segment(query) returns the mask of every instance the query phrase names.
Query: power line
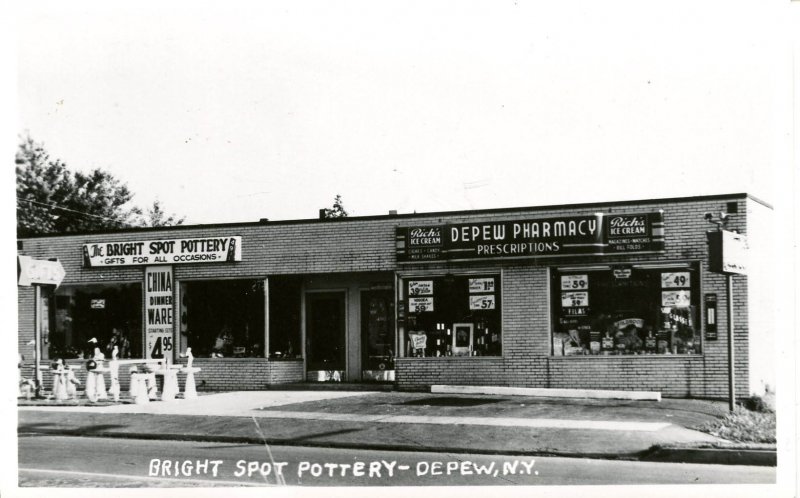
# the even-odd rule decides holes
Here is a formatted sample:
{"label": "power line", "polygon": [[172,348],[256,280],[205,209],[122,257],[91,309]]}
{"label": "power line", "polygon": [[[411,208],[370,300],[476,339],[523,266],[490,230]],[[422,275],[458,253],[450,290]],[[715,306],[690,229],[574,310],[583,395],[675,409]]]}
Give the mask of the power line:
{"label": "power line", "polygon": [[121,220],[79,211],[63,207],[56,204],[49,204],[36,201],[29,199],[22,199],[17,197],[17,202],[25,202],[42,206],[74,213],[81,215],[88,216],[126,225],[130,226],[130,224],[126,222]]}

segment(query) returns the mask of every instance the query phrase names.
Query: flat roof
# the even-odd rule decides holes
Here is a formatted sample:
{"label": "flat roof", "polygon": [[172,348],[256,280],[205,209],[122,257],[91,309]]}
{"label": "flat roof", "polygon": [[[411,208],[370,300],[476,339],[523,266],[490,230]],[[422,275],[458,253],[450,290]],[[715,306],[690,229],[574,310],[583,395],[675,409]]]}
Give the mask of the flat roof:
{"label": "flat roof", "polygon": [[562,204],[467,210],[443,211],[416,213],[352,216],[343,218],[321,219],[317,218],[305,219],[245,222],[232,222],[205,224],[177,225],[165,227],[128,227],[116,229],[106,229],[34,235],[22,238],[18,240],[66,236],[146,232],[169,230],[184,230],[214,228],[264,226],[265,225],[281,225],[319,223],[329,223],[368,220],[422,218],[449,216],[458,216],[474,214],[494,214],[525,211],[539,211],[570,208],[581,209],[603,206],[621,206],[647,204],[748,198],[772,210],[772,205],[747,193],[732,193],[728,194],[662,198],[638,199],[634,200]]}

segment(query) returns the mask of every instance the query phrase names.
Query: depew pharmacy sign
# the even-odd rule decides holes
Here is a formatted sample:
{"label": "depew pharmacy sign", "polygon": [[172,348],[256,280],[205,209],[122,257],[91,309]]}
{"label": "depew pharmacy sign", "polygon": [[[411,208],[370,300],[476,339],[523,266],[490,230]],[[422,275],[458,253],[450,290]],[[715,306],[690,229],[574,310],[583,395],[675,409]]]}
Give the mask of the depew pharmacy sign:
{"label": "depew pharmacy sign", "polygon": [[241,237],[236,235],[231,237],[219,237],[165,240],[110,242],[83,244],[83,267],[97,267],[196,263],[213,263],[241,261]]}

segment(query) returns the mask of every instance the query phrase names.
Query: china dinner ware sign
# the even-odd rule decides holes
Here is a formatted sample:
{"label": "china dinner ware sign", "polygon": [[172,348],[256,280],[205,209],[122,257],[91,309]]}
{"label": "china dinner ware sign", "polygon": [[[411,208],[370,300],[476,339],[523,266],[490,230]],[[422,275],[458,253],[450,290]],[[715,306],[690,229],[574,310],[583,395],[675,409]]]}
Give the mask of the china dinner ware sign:
{"label": "china dinner ware sign", "polygon": [[108,242],[83,244],[83,267],[129,266],[134,265],[182,264],[191,263],[213,263],[241,261],[241,237],[236,235],[231,237],[220,237],[143,241]]}
{"label": "china dinner ware sign", "polygon": [[526,219],[418,227],[398,227],[396,232],[397,262],[460,261],[491,259],[514,259],[544,257],[583,256],[598,256],[614,254],[651,253],[664,252],[664,236],[663,211],[637,214],[605,214],[601,213],[553,218]]}

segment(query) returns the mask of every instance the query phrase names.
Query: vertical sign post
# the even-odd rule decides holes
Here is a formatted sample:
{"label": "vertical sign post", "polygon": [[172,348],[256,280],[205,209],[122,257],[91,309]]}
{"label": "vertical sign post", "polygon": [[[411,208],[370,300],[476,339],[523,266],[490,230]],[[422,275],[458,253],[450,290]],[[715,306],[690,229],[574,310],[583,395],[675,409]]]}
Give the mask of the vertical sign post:
{"label": "vertical sign post", "polygon": [[34,317],[35,321],[34,342],[34,364],[35,396],[40,398],[42,386],[40,367],[41,361],[41,332],[42,324],[41,285],[53,285],[57,288],[63,280],[65,273],[62,265],[57,259],[49,260],[38,260],[28,256],[18,255],[18,286],[34,286]]}
{"label": "vertical sign post", "polygon": [[735,364],[733,286],[733,274],[747,275],[747,238],[743,235],[722,229],[720,224],[720,230],[711,232],[707,232],[709,248],[709,270],[716,273],[725,274],[727,279],[727,321],[729,396],[729,409],[732,413],[735,408]]}

